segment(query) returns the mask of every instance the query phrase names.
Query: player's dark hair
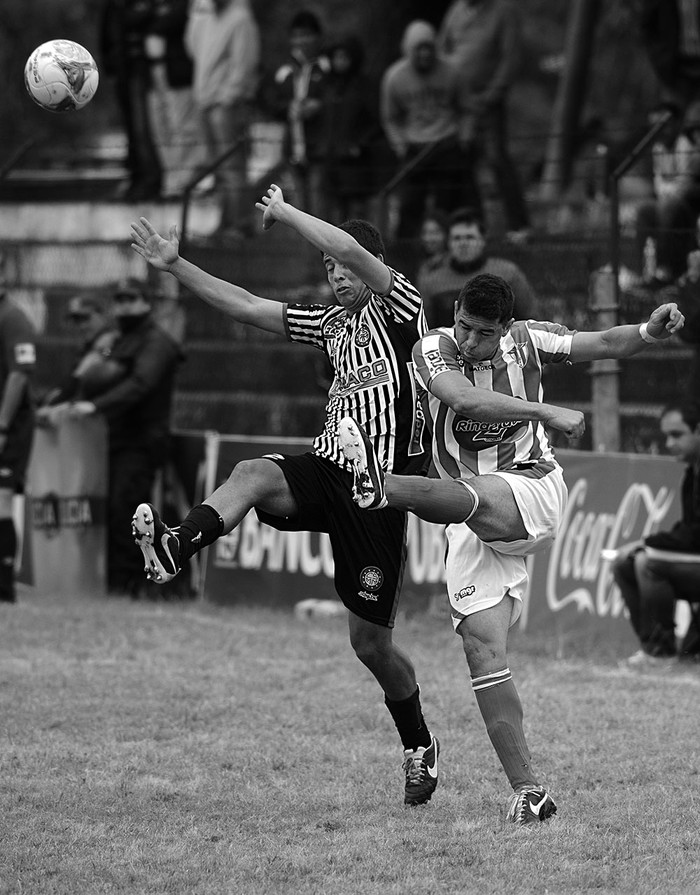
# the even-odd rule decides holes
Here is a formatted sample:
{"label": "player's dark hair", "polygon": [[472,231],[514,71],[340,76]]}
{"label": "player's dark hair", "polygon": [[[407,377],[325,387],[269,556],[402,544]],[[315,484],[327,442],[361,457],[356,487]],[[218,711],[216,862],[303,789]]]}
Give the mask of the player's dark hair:
{"label": "player's dark hair", "polygon": [[458,311],[464,311],[470,315],[488,320],[496,320],[500,323],[506,323],[513,317],[514,297],[513,291],[509,284],[501,277],[489,274],[481,274],[467,281],[460,291],[458,298]]}
{"label": "player's dark hair", "polygon": [[483,218],[476,209],[469,207],[462,207],[453,211],[448,218],[448,231],[454,226],[460,224],[470,226],[474,225],[478,226],[482,234],[485,234],[485,224]]}
{"label": "player's dark hair", "polygon": [[673,412],[678,412],[691,431],[695,431],[700,423],[700,402],[693,400],[680,400],[676,402],[672,402],[666,405],[661,412],[660,419]]}
{"label": "player's dark hair", "polygon": [[385,257],[386,253],[385,248],[381,234],[375,226],[366,220],[358,219],[353,219],[340,224],[339,228],[350,235],[364,248],[373,255]]}
{"label": "player's dark hair", "polygon": [[307,10],[302,10],[294,15],[290,22],[289,30],[303,30],[313,33],[318,36],[322,35],[323,31],[320,21],[316,15],[312,12]]}

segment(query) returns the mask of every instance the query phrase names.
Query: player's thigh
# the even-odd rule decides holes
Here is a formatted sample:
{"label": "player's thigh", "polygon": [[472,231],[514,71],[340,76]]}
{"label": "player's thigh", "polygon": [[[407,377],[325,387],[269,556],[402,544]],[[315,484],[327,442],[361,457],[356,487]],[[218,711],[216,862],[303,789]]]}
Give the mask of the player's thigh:
{"label": "player's thigh", "polygon": [[[296,513],[297,505],[288,482],[280,466],[269,458],[263,457],[254,459],[241,461],[235,466],[227,482],[218,491],[225,489],[238,500],[244,496],[250,505],[266,513],[276,516],[289,516]],[[218,506],[214,498],[218,495],[216,491],[211,500]]]}
{"label": "player's thigh", "polygon": [[467,524],[482,541],[507,541],[527,539],[528,533],[512,490],[503,478],[493,475],[482,475],[470,479],[468,483],[476,493],[479,499],[479,508]]}

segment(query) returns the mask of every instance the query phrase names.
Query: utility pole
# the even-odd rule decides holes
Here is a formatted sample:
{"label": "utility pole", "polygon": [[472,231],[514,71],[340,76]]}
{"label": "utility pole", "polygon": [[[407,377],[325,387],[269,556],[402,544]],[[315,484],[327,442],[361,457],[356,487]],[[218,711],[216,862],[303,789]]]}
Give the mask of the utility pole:
{"label": "utility pole", "polygon": [[[592,446],[594,451],[603,452],[616,452],[620,450],[621,441],[620,432],[619,365],[614,358],[592,361],[590,370],[592,401]],[[618,312],[615,277],[615,273],[609,265],[592,273],[589,284],[590,309],[593,315],[596,330],[601,331],[616,325]]]}

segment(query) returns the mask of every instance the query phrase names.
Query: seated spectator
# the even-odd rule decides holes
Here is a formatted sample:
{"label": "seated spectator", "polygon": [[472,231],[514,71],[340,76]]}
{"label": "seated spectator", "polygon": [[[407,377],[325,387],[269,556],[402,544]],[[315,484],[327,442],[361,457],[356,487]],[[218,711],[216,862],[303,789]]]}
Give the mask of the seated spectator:
{"label": "seated spectator", "polygon": [[[671,121],[652,148],[653,184],[654,198],[641,204],[637,212],[636,233],[640,263],[648,268],[649,264],[645,260],[645,252],[651,247],[655,253],[651,270],[647,271],[647,278],[659,284],[668,284],[683,273],[688,252],[694,247],[694,225],[700,209],[700,101],[690,106],[682,123]],[[654,122],[655,111],[650,118]]]}
{"label": "seated spectator", "polygon": [[681,488],[681,519],[669,530],[648,535],[642,543],[631,547],[613,566],[613,574],[629,612],[631,624],[640,641],[641,649],[626,661],[632,667],[661,666],[677,658],[700,657],[697,626],[692,623],[681,645],[677,647],[674,624],[677,599],[700,603],[700,410],[696,404],[670,405],[661,413],[660,425],[669,452],[687,465]]}
{"label": "seated spectator", "polygon": [[535,301],[533,291],[525,275],[517,265],[509,260],[489,255],[486,246],[486,236],[481,218],[472,209],[459,209],[450,216],[447,243],[447,253],[442,262],[428,270],[424,269],[418,277],[417,284],[424,300],[428,326],[452,326],[454,318],[454,303],[465,283],[481,274],[490,274],[502,277],[511,287],[515,295],[514,314],[516,320],[529,319],[535,315]]}

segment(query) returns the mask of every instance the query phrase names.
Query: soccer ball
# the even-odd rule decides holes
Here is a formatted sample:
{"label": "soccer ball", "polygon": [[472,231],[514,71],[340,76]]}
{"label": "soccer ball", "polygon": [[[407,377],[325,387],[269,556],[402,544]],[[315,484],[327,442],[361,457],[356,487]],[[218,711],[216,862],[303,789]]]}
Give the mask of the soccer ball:
{"label": "soccer ball", "polygon": [[44,109],[55,112],[71,111],[81,109],[90,102],[97,89],[99,81],[99,73],[93,57],[83,46],[70,40],[56,39],[42,44],[33,51],[25,64],[24,75],[25,86],[31,98]]}

